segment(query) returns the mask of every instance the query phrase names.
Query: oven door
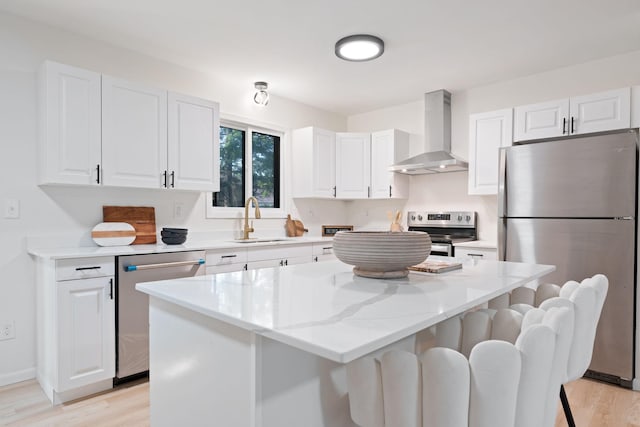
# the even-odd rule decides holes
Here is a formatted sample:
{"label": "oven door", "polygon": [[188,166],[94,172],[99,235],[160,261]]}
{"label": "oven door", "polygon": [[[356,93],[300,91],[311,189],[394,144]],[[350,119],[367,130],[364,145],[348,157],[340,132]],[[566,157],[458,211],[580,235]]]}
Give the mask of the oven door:
{"label": "oven door", "polygon": [[430,255],[446,256],[451,257],[453,256],[453,248],[452,244],[448,243],[434,243],[432,242]]}

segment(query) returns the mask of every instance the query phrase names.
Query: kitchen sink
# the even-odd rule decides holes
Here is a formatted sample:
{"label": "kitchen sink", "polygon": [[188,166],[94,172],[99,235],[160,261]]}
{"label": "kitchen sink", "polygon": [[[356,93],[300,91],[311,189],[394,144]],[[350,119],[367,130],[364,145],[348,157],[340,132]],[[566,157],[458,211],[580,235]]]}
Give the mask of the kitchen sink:
{"label": "kitchen sink", "polygon": [[233,240],[233,242],[238,243],[256,243],[273,242],[286,241],[287,239],[282,238],[278,238],[268,239],[264,238],[266,239],[246,239],[248,240],[243,239],[239,239]]}

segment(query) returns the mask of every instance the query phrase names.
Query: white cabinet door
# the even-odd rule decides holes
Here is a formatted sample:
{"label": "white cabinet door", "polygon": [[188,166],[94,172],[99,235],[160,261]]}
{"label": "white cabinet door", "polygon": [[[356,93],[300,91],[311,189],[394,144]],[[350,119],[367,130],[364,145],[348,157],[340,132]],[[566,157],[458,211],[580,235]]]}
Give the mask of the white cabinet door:
{"label": "white cabinet door", "polygon": [[520,141],[556,137],[569,134],[569,99],[559,100],[516,107],[514,115],[514,130],[513,141]]}
{"label": "white cabinet door", "polygon": [[319,129],[314,129],[313,135],[312,168],[313,179],[311,191],[314,196],[323,197],[336,197],[336,144],[335,133]]}
{"label": "white cabinet door", "polygon": [[168,161],[169,187],[188,190],[209,191],[219,191],[219,105],[215,102],[174,93],[168,93]]}
{"label": "white cabinet door", "polygon": [[589,95],[574,97],[570,98],[570,106],[571,120],[569,125],[571,134],[581,134],[619,129],[629,128],[631,123],[630,108],[631,103],[630,94],[630,88],[624,88]]}
{"label": "white cabinet door", "polygon": [[336,171],[335,133],[330,131],[312,127],[293,130],[292,135],[292,197],[302,197],[335,198]]}
{"label": "white cabinet door", "polygon": [[499,148],[512,145],[512,117],[513,113],[511,109],[505,109],[496,111],[470,115],[469,163],[468,184],[468,194],[497,194],[498,180],[498,168]]}
{"label": "white cabinet door", "polygon": [[101,147],[101,75],[97,73],[53,62],[46,61],[40,71],[40,146],[39,150],[40,160],[40,183],[100,185]]}
{"label": "white cabinet door", "polygon": [[95,278],[57,282],[58,362],[58,384],[57,393],[115,377],[115,314],[113,277]]}
{"label": "white cabinet door", "polygon": [[160,188],[170,184],[166,169],[167,163],[167,92],[162,90],[113,78],[108,76],[102,76],[102,148],[104,185],[149,188]]}
{"label": "white cabinet door", "polygon": [[272,260],[267,260],[251,261],[247,263],[247,270],[253,270],[263,268],[279,267],[284,265],[284,260],[280,259],[270,259]]}
{"label": "white cabinet door", "polygon": [[229,264],[213,266],[206,266],[206,273],[207,275],[220,273],[235,272],[246,270],[248,269],[247,263],[240,264],[234,263],[236,264]]}
{"label": "white cabinet door", "polygon": [[409,134],[395,129],[388,130],[371,133],[371,188],[370,197],[379,199],[398,198],[407,198],[409,186],[409,175],[395,173],[387,171],[389,166],[399,161],[409,157]]}
{"label": "white cabinet door", "polygon": [[370,169],[371,165],[370,144],[370,133],[336,133],[336,198],[347,198],[360,199],[370,197]]}

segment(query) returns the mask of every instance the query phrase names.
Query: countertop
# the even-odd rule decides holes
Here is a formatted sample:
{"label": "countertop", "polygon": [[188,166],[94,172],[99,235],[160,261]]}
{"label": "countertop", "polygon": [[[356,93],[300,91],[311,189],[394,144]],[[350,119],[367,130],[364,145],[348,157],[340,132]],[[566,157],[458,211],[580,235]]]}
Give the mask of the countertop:
{"label": "countertop", "polygon": [[[390,280],[362,278],[354,275],[351,266],[338,261],[331,261],[245,271],[137,284],[136,289],[155,297],[328,359],[341,363],[346,363],[404,338],[555,270],[555,266],[483,260],[464,260],[462,269],[439,274],[411,273],[407,278]],[[452,260],[434,255],[433,259]]]}
{"label": "countertop", "polygon": [[471,241],[456,243],[453,245],[456,247],[463,247],[478,248],[497,249],[497,244],[495,241],[481,240],[474,240],[476,241]]}
{"label": "countertop", "polygon": [[[234,249],[243,248],[304,244],[319,242],[332,242],[332,237],[275,237],[272,239],[282,239],[277,241],[269,241],[249,243],[240,243],[231,239],[227,240],[214,240],[208,241],[204,240],[198,241],[192,243],[188,241],[182,245],[167,245],[162,243],[158,244],[142,245],[114,246],[107,246],[103,247],[99,246],[75,247],[38,249],[40,248],[29,248],[28,253],[34,256],[46,259],[82,258],[103,256],[136,255],[156,253],[175,252],[180,252],[196,250]],[[259,240],[267,240],[261,238]]]}

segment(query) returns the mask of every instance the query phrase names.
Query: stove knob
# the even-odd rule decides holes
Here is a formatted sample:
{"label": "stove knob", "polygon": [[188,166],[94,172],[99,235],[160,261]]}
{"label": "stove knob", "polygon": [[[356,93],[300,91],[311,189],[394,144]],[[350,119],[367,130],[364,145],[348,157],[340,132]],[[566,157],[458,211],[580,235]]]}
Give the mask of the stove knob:
{"label": "stove knob", "polygon": [[424,220],[423,219],[422,215],[418,215],[418,220],[420,221]]}
{"label": "stove knob", "polygon": [[411,218],[411,220],[415,221],[416,218],[415,215],[412,215]]}
{"label": "stove knob", "polygon": [[463,215],[458,215],[457,218],[458,221],[461,222],[463,217],[461,216]]}
{"label": "stove knob", "polygon": [[470,214],[469,216],[468,214],[465,218],[467,222],[470,222],[471,218]]}

